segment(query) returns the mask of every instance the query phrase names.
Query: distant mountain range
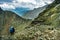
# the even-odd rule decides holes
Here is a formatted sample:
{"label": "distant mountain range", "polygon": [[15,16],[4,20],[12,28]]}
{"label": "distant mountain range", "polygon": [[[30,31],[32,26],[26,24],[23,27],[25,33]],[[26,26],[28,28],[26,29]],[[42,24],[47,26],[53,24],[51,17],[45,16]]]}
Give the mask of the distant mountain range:
{"label": "distant mountain range", "polygon": [[28,8],[24,8],[20,7],[22,8],[18,8],[11,10],[17,14],[17,15],[22,16],[27,12],[30,11]]}
{"label": "distant mountain range", "polygon": [[23,18],[28,19],[33,19],[37,18],[39,14],[45,10],[47,9],[45,8],[49,5],[45,5],[45,6],[37,8],[33,10],[26,12],[25,15],[22,16]]}
{"label": "distant mountain range", "polygon": [[[37,18],[40,13],[43,12],[46,9],[47,5],[44,6],[42,7],[36,8],[32,10],[30,10],[26,8],[25,10],[24,8],[17,8],[13,10],[10,10],[10,11],[15,12],[15,14],[17,14],[19,16],[25,19],[32,19],[32,20],[34,19]],[[9,10],[6,10],[6,11],[9,11]],[[1,9],[1,8],[0,9]],[[4,10],[5,11],[5,10]]]}

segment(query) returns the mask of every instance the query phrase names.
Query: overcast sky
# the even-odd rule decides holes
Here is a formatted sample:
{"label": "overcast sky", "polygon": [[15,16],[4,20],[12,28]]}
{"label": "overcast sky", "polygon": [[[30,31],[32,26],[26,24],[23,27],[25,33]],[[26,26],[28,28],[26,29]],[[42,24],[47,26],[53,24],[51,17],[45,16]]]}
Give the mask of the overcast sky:
{"label": "overcast sky", "polygon": [[0,0],[0,7],[4,9],[10,9],[21,8],[21,7],[24,8],[29,8],[31,10],[35,8],[38,8],[44,6],[53,2],[55,0]]}

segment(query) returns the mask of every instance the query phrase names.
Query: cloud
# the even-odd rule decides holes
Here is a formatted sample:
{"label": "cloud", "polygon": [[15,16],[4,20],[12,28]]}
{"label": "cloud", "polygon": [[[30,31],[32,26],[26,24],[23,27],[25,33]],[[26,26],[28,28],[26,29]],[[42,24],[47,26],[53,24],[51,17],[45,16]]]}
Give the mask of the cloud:
{"label": "cloud", "polygon": [[[2,4],[0,4],[0,7],[4,9],[15,9],[15,8],[20,8],[21,6],[22,8],[29,8],[31,10],[35,8],[41,7],[47,5],[47,4],[51,4],[54,0],[12,0],[11,2],[10,0],[6,0],[2,2],[1,0]],[[9,1],[9,2],[8,1]]]}
{"label": "cloud", "polygon": [[14,0],[13,3],[14,6],[16,7],[20,7],[33,9],[36,5],[36,1],[34,0]]}
{"label": "cloud", "polygon": [[4,4],[0,4],[0,6],[1,8],[7,10],[14,9],[16,8],[12,5],[6,4],[8,3],[2,3]]}

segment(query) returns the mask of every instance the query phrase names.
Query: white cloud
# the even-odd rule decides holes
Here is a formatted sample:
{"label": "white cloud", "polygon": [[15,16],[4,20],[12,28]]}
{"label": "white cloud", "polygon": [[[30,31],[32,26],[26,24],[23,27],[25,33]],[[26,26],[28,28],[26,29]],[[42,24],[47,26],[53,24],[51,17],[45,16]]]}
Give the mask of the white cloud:
{"label": "white cloud", "polygon": [[7,2],[7,3],[0,4],[0,8],[1,7],[5,9],[14,9],[18,7],[22,7],[32,9],[44,6],[53,2],[55,0],[14,0],[10,3]]}
{"label": "white cloud", "polygon": [[4,4],[0,4],[0,6],[2,9],[6,9],[6,10],[10,9],[14,9],[16,8],[12,5],[6,4],[8,3],[2,3]]}
{"label": "white cloud", "polygon": [[21,7],[33,9],[36,5],[36,1],[34,0],[14,0],[13,3],[14,6],[17,7]]}
{"label": "white cloud", "polygon": [[42,0],[45,2],[49,4],[53,2],[55,0]]}

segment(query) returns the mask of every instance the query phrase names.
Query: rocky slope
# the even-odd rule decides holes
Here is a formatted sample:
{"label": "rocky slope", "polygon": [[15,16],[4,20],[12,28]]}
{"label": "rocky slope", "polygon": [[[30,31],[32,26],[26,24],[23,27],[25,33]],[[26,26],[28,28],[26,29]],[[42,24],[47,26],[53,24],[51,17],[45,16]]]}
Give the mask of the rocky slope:
{"label": "rocky slope", "polygon": [[[59,4],[54,7],[48,10],[49,11],[41,12],[44,14],[40,14],[38,17],[38,18],[35,19],[30,25],[25,28],[26,29],[21,32],[18,32],[18,34],[13,35],[17,38],[15,39],[22,40],[60,40],[60,4]],[[18,35],[20,36],[17,36]]]}
{"label": "rocky slope", "polygon": [[[19,36],[17,36],[17,33],[16,36],[15,34],[16,39],[21,40],[60,40],[60,3],[53,3],[51,6],[50,4],[51,7],[43,12],[33,21],[32,22],[29,26],[26,27],[24,31],[20,32],[19,33],[18,31],[18,35],[21,35]],[[53,4],[56,4],[56,5],[53,6]]]}
{"label": "rocky slope", "polygon": [[22,16],[23,18],[28,19],[32,19],[33,20],[38,17],[39,14],[45,10],[46,10],[47,6],[46,4],[45,6],[37,8],[33,10],[26,12],[26,14]]}
{"label": "rocky slope", "polygon": [[[54,7],[51,8],[46,10],[46,11],[43,12],[26,29],[25,31],[27,31],[26,33],[23,34],[26,34],[26,35],[23,36],[27,38],[27,40],[29,40],[28,38],[30,38],[30,40],[60,40],[60,3],[56,5],[54,5]],[[28,33],[29,36],[26,37],[27,34],[26,33]],[[27,30],[28,30],[28,31]],[[22,38],[22,37],[21,37]]]}

